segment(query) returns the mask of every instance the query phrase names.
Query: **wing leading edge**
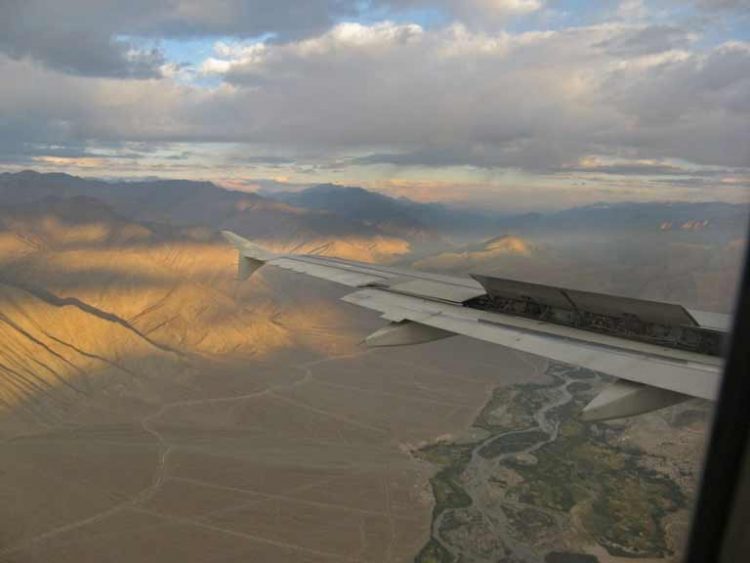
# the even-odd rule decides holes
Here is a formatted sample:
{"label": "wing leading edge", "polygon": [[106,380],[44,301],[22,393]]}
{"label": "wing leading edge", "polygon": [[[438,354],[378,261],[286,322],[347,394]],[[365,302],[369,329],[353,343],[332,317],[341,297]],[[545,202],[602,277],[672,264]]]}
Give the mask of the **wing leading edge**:
{"label": "wing leading edge", "polygon": [[581,412],[584,420],[605,420],[644,413],[694,397],[711,400],[716,398],[720,377],[722,340],[729,318],[689,310],[674,304],[652,302],[488,277],[463,278],[317,256],[276,254],[268,251],[226,230],[223,235],[239,252],[239,279],[245,279],[265,264],[331,281],[358,289],[342,298],[346,302],[379,312],[388,324],[365,339],[368,346],[392,346],[422,343],[459,334],[614,376],[619,380],[601,393]]}

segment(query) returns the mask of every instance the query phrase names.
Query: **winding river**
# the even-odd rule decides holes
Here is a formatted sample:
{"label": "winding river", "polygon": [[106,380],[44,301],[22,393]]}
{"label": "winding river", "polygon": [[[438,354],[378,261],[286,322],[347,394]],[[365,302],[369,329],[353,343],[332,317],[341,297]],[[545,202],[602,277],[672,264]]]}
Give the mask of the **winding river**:
{"label": "winding river", "polygon": [[[570,386],[581,382],[580,369],[554,364],[546,373],[555,380],[549,386],[535,388],[545,398],[533,414],[533,425],[500,433],[495,433],[473,445],[470,460],[461,476],[461,483],[465,492],[471,499],[471,505],[464,508],[449,508],[441,512],[434,520],[432,526],[432,537],[446,549],[456,561],[497,561],[500,555],[504,561],[541,562],[539,554],[511,533],[513,527],[504,507],[513,506],[514,502],[507,499],[500,499],[497,493],[497,485],[493,483],[493,476],[497,475],[501,465],[507,458],[532,454],[540,448],[556,440],[558,436],[560,423],[559,416],[554,411],[571,402],[574,397]],[[458,549],[453,539],[447,536],[454,528],[449,522],[472,519],[472,531],[481,530],[481,537],[471,539],[479,544],[485,539],[489,544],[486,549],[492,554],[485,557]],[[538,509],[556,522],[560,519],[559,513]],[[587,382],[593,382],[598,378],[591,371]]]}

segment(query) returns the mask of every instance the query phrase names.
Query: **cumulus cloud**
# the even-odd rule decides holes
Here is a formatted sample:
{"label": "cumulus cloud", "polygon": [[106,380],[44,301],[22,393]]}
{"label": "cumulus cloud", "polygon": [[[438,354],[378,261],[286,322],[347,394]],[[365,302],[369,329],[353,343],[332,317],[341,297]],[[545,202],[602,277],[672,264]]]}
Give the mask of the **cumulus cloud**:
{"label": "cumulus cloud", "polygon": [[254,138],[281,143],[321,143],[333,146],[390,147],[355,159],[357,163],[386,163],[415,166],[464,165],[542,170],[558,168],[586,154],[621,154],[641,158],[683,158],[697,163],[746,166],[750,91],[747,43],[727,43],[706,52],[684,50],[690,43],[687,32],[661,26],[612,24],[545,32],[484,34],[458,25],[430,32],[418,26],[384,23],[375,25],[343,24],[317,37],[281,45],[222,46],[205,70],[221,73],[236,89],[226,102],[245,118],[235,122]]}
{"label": "cumulus cloud", "polygon": [[138,49],[137,42],[123,37],[146,39],[212,37],[226,36],[244,38],[271,35],[280,42],[319,35],[338,21],[382,13],[398,16],[408,9],[429,8],[437,10],[447,18],[481,26],[501,24],[510,16],[532,13],[542,7],[543,0],[372,0],[368,2],[353,0],[131,0],[125,2],[118,0],[4,0],[0,5],[0,52],[17,59],[26,57],[61,71],[88,76],[143,78],[158,76],[164,61],[158,49]]}

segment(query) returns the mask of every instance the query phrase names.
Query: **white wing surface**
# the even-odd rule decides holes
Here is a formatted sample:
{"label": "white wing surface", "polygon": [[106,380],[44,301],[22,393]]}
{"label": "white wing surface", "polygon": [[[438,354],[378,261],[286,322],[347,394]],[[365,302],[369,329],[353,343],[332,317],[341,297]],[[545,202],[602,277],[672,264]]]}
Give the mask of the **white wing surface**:
{"label": "white wing surface", "polygon": [[590,421],[629,416],[656,409],[693,397],[711,400],[716,399],[720,379],[722,341],[730,321],[726,316],[687,310],[681,305],[633,299],[490,277],[463,278],[310,255],[285,255],[272,253],[230,232],[223,232],[224,237],[239,251],[239,278],[245,279],[261,266],[266,264],[338,283],[358,289],[342,298],[347,302],[376,311],[389,323],[365,339],[369,346],[389,346],[421,343],[455,335],[463,335],[554,360],[587,368],[616,377],[619,381],[606,389],[583,410],[582,417]]}

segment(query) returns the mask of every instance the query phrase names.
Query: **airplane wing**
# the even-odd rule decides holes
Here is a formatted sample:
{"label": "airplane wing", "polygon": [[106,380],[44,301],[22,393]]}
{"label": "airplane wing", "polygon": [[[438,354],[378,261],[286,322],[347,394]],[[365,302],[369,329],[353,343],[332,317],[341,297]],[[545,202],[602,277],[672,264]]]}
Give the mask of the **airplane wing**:
{"label": "airplane wing", "polygon": [[246,279],[266,264],[357,288],[341,300],[378,312],[389,323],[364,339],[369,346],[398,346],[431,341],[455,335],[462,335],[614,376],[618,381],[605,389],[581,412],[584,420],[603,420],[635,415],[667,406],[694,397],[713,400],[717,397],[722,363],[722,347],[730,319],[723,315],[688,310],[677,304],[655,302],[484,276],[456,277],[311,255],[275,254],[227,230],[222,235],[239,251],[239,279]]}

